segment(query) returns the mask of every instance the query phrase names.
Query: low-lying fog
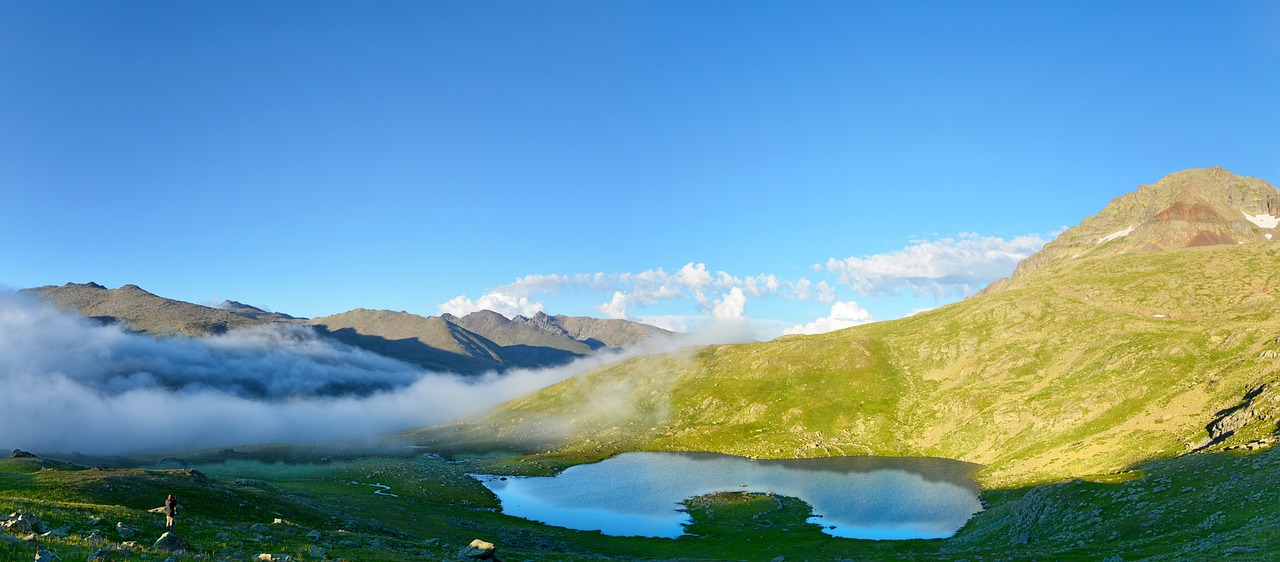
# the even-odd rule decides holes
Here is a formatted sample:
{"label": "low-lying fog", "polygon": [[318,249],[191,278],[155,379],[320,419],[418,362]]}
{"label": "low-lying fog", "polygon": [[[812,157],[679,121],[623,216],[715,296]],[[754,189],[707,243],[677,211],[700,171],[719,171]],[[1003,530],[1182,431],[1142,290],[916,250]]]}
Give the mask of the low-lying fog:
{"label": "low-lying fog", "polygon": [[48,452],[119,453],[149,449],[188,449],[231,445],[355,438],[440,423],[481,410],[622,357],[614,355],[585,358],[565,366],[539,370],[515,370],[472,378],[429,371],[320,337],[304,326],[263,325],[216,336],[158,338],[130,333],[117,325],[103,325],[24,295],[0,291],[0,427],[4,428],[0,446]]}

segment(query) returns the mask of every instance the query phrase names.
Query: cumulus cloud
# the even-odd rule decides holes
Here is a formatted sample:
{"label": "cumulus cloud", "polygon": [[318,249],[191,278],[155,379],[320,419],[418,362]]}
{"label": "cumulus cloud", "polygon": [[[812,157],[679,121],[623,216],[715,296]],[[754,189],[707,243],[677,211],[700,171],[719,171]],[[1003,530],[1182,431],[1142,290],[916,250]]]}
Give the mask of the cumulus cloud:
{"label": "cumulus cloud", "polygon": [[970,295],[986,285],[1011,273],[1018,262],[1040,249],[1048,241],[1037,235],[1020,236],[1009,240],[998,237],[985,237],[970,233],[963,233],[957,237],[928,241],[918,241],[907,247],[896,251],[868,256],[828,260],[824,269],[837,275],[840,282],[865,295],[890,294],[907,288],[918,294],[932,294],[938,297]]}
{"label": "cumulus cloud", "polygon": [[712,317],[721,322],[739,322],[744,320],[745,316],[745,309],[746,297],[742,288],[738,287],[734,287],[713,305],[712,312]]}
{"label": "cumulus cloud", "polygon": [[353,438],[438,423],[471,414],[621,357],[597,355],[560,368],[516,371],[472,377],[426,372],[412,366],[323,338],[306,328],[286,325],[260,326],[205,338],[157,338],[131,333],[116,325],[102,325],[17,294],[0,292],[0,404],[4,446],[51,452],[119,453],[152,448],[196,448],[244,444]]}
{"label": "cumulus cloud", "polygon": [[474,301],[464,295],[460,295],[438,306],[439,312],[462,316],[482,310],[490,310],[511,318],[518,315],[529,317],[545,310],[542,303],[532,301],[529,297],[498,291],[483,295]]}
{"label": "cumulus cloud", "polygon": [[872,322],[874,321],[871,314],[854,301],[841,301],[833,304],[829,315],[809,323],[792,327],[783,331],[787,335],[798,334],[820,334]]}
{"label": "cumulus cloud", "polygon": [[584,290],[608,295],[608,299],[595,307],[600,314],[612,319],[633,319],[637,317],[637,310],[671,301],[691,301],[702,314],[713,316],[718,305],[722,315],[732,313],[737,303],[748,298],[776,298],[804,301],[812,298],[824,302],[834,302],[836,290],[826,281],[813,282],[805,278],[788,280],[766,273],[742,277],[723,271],[709,269],[705,263],[689,262],[672,272],[660,267],[639,272],[574,274],[538,274],[519,277],[512,283],[498,287],[474,300],[463,294],[437,306],[439,311],[460,316],[483,309],[489,309],[511,317],[518,314],[528,316],[544,309],[544,305],[536,299],[540,296],[574,290]]}

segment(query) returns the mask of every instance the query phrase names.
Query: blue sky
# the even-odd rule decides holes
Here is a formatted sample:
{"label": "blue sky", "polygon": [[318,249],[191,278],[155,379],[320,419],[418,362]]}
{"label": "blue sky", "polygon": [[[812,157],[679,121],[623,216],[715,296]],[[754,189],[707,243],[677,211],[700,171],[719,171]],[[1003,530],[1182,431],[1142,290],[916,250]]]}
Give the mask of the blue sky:
{"label": "blue sky", "polygon": [[1220,165],[1239,174],[1280,181],[1280,5],[1272,2],[420,2],[0,2],[0,284],[13,288],[93,280],[111,287],[132,282],[163,296],[198,302],[232,299],[302,316],[323,316],[358,307],[404,310],[426,315],[490,305],[510,314],[529,311],[645,319],[675,327],[696,325],[708,318],[749,319],[767,335],[819,320],[813,329],[897,317],[970,295],[1062,229],[1101,209],[1113,198],[1182,168]]}

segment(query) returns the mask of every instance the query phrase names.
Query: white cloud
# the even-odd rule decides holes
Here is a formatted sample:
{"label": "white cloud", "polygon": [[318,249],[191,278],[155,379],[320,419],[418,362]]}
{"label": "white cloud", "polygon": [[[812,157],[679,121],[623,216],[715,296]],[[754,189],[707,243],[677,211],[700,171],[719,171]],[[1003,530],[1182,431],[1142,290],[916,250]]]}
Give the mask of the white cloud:
{"label": "white cloud", "polygon": [[998,237],[984,237],[970,233],[963,233],[957,237],[928,241],[918,241],[904,249],[864,257],[830,258],[824,269],[838,275],[839,281],[864,295],[889,294],[905,288],[910,289],[917,294],[931,294],[940,297],[972,294],[984,286],[1011,273],[1018,262],[1041,248],[1047,241],[1038,235],[1021,236],[1008,240]]}
{"label": "white cloud", "polygon": [[599,305],[596,309],[608,318],[613,319],[625,319],[627,316],[627,295],[621,291],[615,291],[610,302]]}
{"label": "white cloud", "polygon": [[769,274],[762,274],[758,276],[751,276],[747,277],[743,286],[747,293],[753,297],[760,298],[775,293],[779,290],[781,283],[775,275]]}
{"label": "white cloud", "polygon": [[862,308],[854,301],[843,301],[834,303],[828,316],[816,320],[807,324],[799,325],[784,330],[784,334],[788,335],[797,334],[818,334],[869,323],[875,321],[869,312]]}
{"label": "white cloud", "polygon": [[511,318],[517,315],[532,316],[538,312],[545,311],[542,303],[532,301],[528,296],[520,296],[503,292],[496,291],[488,293],[473,301],[464,295],[460,295],[442,304],[437,307],[440,312],[461,316],[482,310],[490,310]]}
{"label": "white cloud", "polygon": [[712,309],[712,315],[717,321],[740,322],[744,320],[745,316],[745,309],[746,297],[742,289],[734,286],[731,290],[715,303]]}

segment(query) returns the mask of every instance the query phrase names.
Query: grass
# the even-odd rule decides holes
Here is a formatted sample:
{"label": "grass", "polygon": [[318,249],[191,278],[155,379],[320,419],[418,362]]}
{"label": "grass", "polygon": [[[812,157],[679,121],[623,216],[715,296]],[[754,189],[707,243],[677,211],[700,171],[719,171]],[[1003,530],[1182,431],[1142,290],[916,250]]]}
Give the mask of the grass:
{"label": "grass", "polygon": [[[861,455],[946,457],[983,464],[982,483],[988,487],[1014,487],[1124,469],[1148,460],[1174,457],[1207,440],[1214,414],[1240,405],[1251,388],[1280,381],[1280,317],[1259,312],[1280,308],[1271,287],[1280,287],[1280,245],[1252,244],[1105,257],[1044,269],[997,292],[910,317],[809,337],[787,337],[759,344],[711,347],[663,356],[639,358],[594,371],[507,404],[480,420],[410,433],[410,440],[458,450],[513,447],[560,467],[565,459],[589,460],[626,450],[694,450],[770,458]],[[1239,431],[1237,441],[1271,435],[1277,423],[1269,413]]]}
{"label": "grass", "polygon": [[[64,536],[38,540],[66,559],[82,559],[101,547],[85,540],[94,529],[116,546],[123,539],[114,533],[117,520],[139,531],[138,541],[148,548],[159,534],[161,516],[146,511],[166,488],[178,490],[185,506],[177,531],[194,546],[178,560],[243,560],[262,551],[308,559],[311,545],[322,547],[330,559],[365,560],[448,559],[475,537],[494,542],[506,560],[770,560],[774,558],[822,560],[900,560],[1015,559],[1097,560],[1118,554],[1126,560],[1245,559],[1268,559],[1280,552],[1280,515],[1274,511],[1280,491],[1269,484],[1280,479],[1280,451],[1194,453],[1150,463],[1121,474],[1103,474],[1060,483],[984,491],[984,509],[952,538],[935,540],[873,541],[833,538],[808,521],[812,509],[799,499],[755,493],[719,493],[687,500],[692,522],[678,539],[626,538],[552,527],[501,514],[491,493],[466,473],[492,462],[521,463],[518,457],[462,458],[372,456],[319,464],[292,464],[243,459],[197,467],[204,479],[178,471],[133,469],[95,470],[27,458],[0,460],[0,510],[37,513],[50,529],[63,529]],[[34,543],[0,541],[0,561],[32,559]],[[170,554],[144,548],[129,555],[163,559]],[[376,495],[367,483],[382,483],[399,497]],[[319,540],[306,536],[313,530],[321,532]]]}

